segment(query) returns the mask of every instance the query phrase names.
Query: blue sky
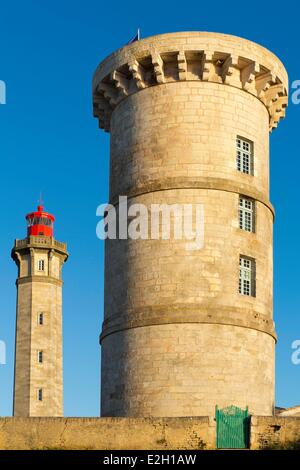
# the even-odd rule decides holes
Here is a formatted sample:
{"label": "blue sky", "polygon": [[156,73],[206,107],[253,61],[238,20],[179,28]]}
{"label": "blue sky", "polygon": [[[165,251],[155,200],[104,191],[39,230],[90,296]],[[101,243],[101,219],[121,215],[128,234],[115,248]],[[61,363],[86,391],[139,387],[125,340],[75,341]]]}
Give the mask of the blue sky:
{"label": "blue sky", "polygon": [[[0,3],[0,79],[7,83],[7,104],[0,107],[0,204],[2,215],[0,227],[0,339],[7,343],[7,365],[0,367],[0,415],[12,415],[13,364],[16,292],[15,288],[16,268],[9,255],[14,239],[25,237],[25,214],[34,209],[42,190],[46,208],[56,215],[56,239],[67,242],[71,256],[64,269],[64,389],[65,415],[70,416],[99,416],[99,375],[100,350],[98,341],[103,309],[103,244],[95,235],[97,205],[107,201],[108,182],[109,135],[99,131],[92,116],[91,95],[91,80],[94,69],[104,57],[127,42],[140,26],[143,37],[166,32],[193,30],[216,31],[242,36],[262,44],[279,56],[287,68],[291,82],[300,78],[300,67],[298,58],[300,5],[289,1],[289,8],[266,6],[255,0],[246,8],[239,2],[203,2],[188,0],[178,4],[171,0],[144,2],[77,0],[20,0]],[[291,363],[291,342],[300,338],[300,299],[299,276],[300,254],[298,250],[300,224],[299,211],[299,157],[300,107],[290,103],[286,119],[271,136],[271,200],[276,210],[274,238],[274,313],[279,339],[277,347],[277,404],[284,407],[299,404],[300,367]]]}

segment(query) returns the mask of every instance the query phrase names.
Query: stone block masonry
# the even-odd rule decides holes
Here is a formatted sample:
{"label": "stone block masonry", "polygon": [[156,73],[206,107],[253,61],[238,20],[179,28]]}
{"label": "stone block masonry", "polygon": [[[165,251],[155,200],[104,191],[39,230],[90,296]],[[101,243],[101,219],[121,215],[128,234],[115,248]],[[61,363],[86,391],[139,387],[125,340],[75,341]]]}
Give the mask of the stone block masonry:
{"label": "stone block masonry", "polygon": [[23,240],[16,240],[12,252],[12,256],[18,267],[17,290],[17,316],[14,391],[14,402],[13,413],[15,417],[48,416],[63,416],[63,373],[62,350],[62,267],[68,256],[66,244],[57,241],[52,237],[38,236],[30,236]]}
{"label": "stone block masonry", "polygon": [[269,417],[253,416],[251,419],[251,427],[250,442],[251,448],[256,450],[261,449],[269,449],[292,448],[296,443],[298,451],[300,448],[300,417]]}
{"label": "stone block masonry", "polygon": [[92,450],[96,449],[107,450],[117,449],[124,450],[142,450],[153,449],[157,450],[180,449],[212,449],[215,444],[215,421],[207,417],[199,417],[197,418],[165,419],[155,418],[138,419],[118,418],[0,418],[0,449],[8,450],[33,449],[39,450],[46,449],[62,449]]}
{"label": "stone block masonry", "polygon": [[[0,450],[26,450],[30,449],[39,450],[55,449],[102,450],[206,450],[216,449],[216,423],[214,418],[204,417],[183,417],[181,418],[0,418]],[[250,449],[277,448],[291,443],[300,442],[300,417],[272,417],[252,416],[250,424]]]}

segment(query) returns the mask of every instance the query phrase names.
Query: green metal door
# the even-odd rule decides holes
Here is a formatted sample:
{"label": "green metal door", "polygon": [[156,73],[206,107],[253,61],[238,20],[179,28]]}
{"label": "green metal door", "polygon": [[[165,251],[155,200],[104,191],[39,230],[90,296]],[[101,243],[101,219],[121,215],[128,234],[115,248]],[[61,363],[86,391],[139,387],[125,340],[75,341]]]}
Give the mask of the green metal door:
{"label": "green metal door", "polygon": [[244,410],[234,406],[230,406],[221,410],[216,405],[216,414],[217,448],[224,449],[242,449],[248,447],[249,435],[249,426],[248,407]]}

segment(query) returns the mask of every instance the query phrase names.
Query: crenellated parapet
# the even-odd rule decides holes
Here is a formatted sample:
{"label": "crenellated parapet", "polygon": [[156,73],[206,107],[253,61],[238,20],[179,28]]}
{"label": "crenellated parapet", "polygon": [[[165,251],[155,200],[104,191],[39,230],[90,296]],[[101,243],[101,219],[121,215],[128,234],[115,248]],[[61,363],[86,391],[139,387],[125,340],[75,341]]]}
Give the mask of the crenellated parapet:
{"label": "crenellated parapet", "polygon": [[189,81],[206,81],[238,88],[258,98],[266,107],[269,113],[270,131],[277,127],[279,120],[285,116],[285,112],[288,102],[288,78],[284,67],[278,58],[268,50],[248,40],[233,36],[214,33],[189,32],[187,33],[173,33],[156,36],[136,42],[120,49],[108,57],[100,64],[95,73],[93,83],[93,96],[94,116],[98,118],[100,127],[106,131],[110,131],[110,117],[115,107],[125,98],[146,88],[172,82]]}

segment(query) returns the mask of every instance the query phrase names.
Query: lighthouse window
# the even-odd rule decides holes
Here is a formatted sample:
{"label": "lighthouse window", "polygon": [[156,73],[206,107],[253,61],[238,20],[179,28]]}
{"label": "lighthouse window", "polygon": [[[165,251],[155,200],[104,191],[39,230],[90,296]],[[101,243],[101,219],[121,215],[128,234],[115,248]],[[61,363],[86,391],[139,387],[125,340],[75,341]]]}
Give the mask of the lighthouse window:
{"label": "lighthouse window", "polygon": [[43,389],[41,388],[39,389],[38,390],[38,400],[41,401],[43,400]]}
{"label": "lighthouse window", "polygon": [[38,354],[38,361],[40,364],[43,363],[43,351],[39,351]]}
{"label": "lighthouse window", "polygon": [[243,197],[239,197],[239,225],[240,229],[250,232],[254,232],[255,230],[254,217],[254,201],[251,199]]}
{"label": "lighthouse window", "polygon": [[45,217],[35,217],[31,219],[28,219],[28,224],[29,226],[36,225],[41,225],[52,226],[52,220]]}
{"label": "lighthouse window", "polygon": [[39,260],[38,263],[38,270],[40,271],[44,271],[45,269],[45,261],[43,260]]}
{"label": "lighthouse window", "polygon": [[39,325],[43,325],[44,323],[44,313],[42,312],[38,314],[38,323]]}
{"label": "lighthouse window", "polygon": [[236,152],[237,166],[237,170],[243,173],[253,175],[253,142],[252,142],[240,137],[237,137],[236,142]]}
{"label": "lighthouse window", "polygon": [[243,295],[250,296],[255,296],[255,260],[251,258],[240,256],[239,277],[239,293]]}

